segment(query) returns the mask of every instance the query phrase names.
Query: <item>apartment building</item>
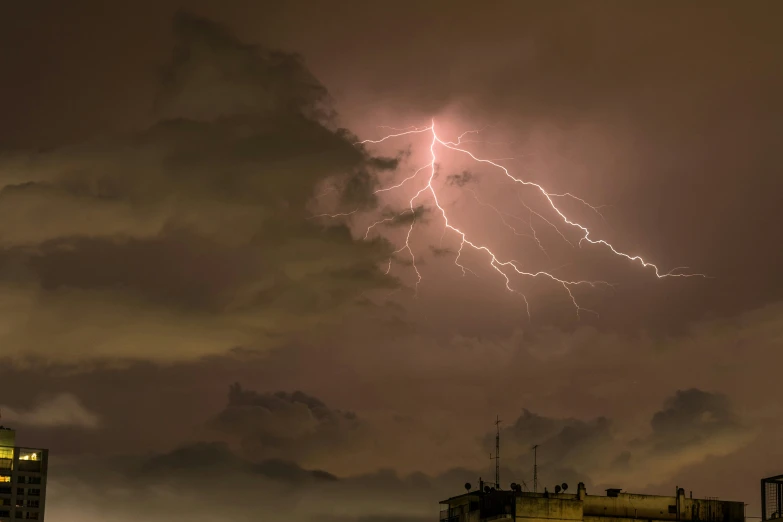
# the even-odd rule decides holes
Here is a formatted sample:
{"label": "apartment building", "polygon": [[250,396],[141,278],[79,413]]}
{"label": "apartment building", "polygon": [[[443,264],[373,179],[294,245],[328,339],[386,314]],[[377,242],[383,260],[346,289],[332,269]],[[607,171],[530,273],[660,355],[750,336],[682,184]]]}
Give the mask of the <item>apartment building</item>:
{"label": "apartment building", "polygon": [[8,522],[22,520],[44,520],[46,491],[46,482],[48,463],[48,450],[16,446],[16,434],[14,430],[0,426],[0,522]]}

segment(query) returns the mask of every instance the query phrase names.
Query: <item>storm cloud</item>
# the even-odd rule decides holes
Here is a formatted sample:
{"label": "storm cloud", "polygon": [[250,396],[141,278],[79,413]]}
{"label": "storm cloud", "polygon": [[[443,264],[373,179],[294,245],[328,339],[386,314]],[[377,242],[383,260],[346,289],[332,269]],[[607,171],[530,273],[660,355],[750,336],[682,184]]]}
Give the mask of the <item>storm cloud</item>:
{"label": "storm cloud", "polygon": [[[366,291],[397,286],[376,267],[391,250],[386,241],[357,242],[341,222],[312,221],[310,203],[319,184],[329,178],[353,187],[350,200],[372,204],[371,184],[356,185],[352,180],[370,177],[371,173],[394,168],[395,160],[370,157],[353,145],[349,132],[335,127],[326,89],[311,75],[297,56],[243,44],[219,24],[181,12],[174,18],[175,51],[162,74],[157,106],[160,121],[145,130],[42,153],[7,155],[0,169],[0,281],[3,287],[2,335],[10,357],[73,361],[94,358],[178,360],[225,352],[238,346],[264,350],[281,334],[337,319]],[[47,324],[46,328],[29,328],[30,324]]]}
{"label": "storm cloud", "polygon": [[[600,486],[618,486],[640,489],[668,482],[681,470],[712,457],[734,453],[752,441],[758,433],[742,423],[726,396],[695,389],[679,390],[665,401],[663,408],[652,415],[646,435],[638,438],[624,438],[607,418],[601,417],[591,420],[547,418],[526,410],[507,428],[501,431],[505,454],[517,464],[529,464],[532,445],[538,445],[540,472],[549,479],[557,481],[559,476],[570,482],[577,480]],[[484,446],[489,448],[490,442],[487,438]]]}
{"label": "storm cloud", "polygon": [[355,414],[332,409],[318,399],[298,391],[294,392],[259,393],[252,390],[245,390],[238,382],[230,388],[227,407],[207,424],[217,432],[228,436],[241,447],[243,454],[255,459],[284,458],[308,464],[324,454],[334,458],[335,454],[356,453],[365,442],[367,428]]}
{"label": "storm cloud", "polygon": [[[539,488],[583,481],[591,494],[604,487],[668,495],[679,485],[699,496],[746,501],[749,517],[758,514],[758,478],[781,473],[783,414],[779,399],[783,305],[779,213],[783,110],[779,2],[639,3],[470,2],[258,1],[8,2],[0,15],[0,383],[3,422],[15,426],[20,445],[50,448],[49,516],[65,522],[282,518],[294,522],[422,522],[437,517],[437,500],[463,491],[462,484],[494,476],[494,419],[501,418],[501,482],[532,483],[532,444],[538,444]],[[376,144],[358,142],[434,122],[441,138],[459,141],[478,155],[498,160],[515,175],[588,202],[562,196],[563,207],[599,237],[666,270],[683,265],[710,278],[658,279],[653,271],[601,247],[578,242],[531,188],[509,184],[502,172],[437,147],[434,164],[426,132]],[[579,304],[596,312],[577,311],[564,287],[544,278],[515,281],[531,307],[491,268],[488,252],[464,250],[427,192],[410,200],[428,181],[435,184],[453,224],[526,269],[544,268],[564,277],[613,283],[572,287]],[[380,192],[425,167],[400,190]]]}

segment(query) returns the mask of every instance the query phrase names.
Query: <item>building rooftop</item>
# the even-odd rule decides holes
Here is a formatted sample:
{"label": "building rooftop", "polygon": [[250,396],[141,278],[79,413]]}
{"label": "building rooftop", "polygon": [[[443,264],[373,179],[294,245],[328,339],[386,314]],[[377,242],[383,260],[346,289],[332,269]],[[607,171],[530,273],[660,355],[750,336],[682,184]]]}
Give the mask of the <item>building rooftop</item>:
{"label": "building rooftop", "polygon": [[[700,499],[685,496],[685,489],[677,488],[676,495],[668,496],[627,493],[618,488],[607,488],[604,495],[588,495],[584,483],[579,483],[575,491],[567,492],[568,484],[557,485],[554,492],[547,491],[539,492],[522,491],[520,486],[513,484],[511,490],[501,490],[487,486],[480,482],[481,487],[441,501],[441,522],[489,522],[499,518],[526,519],[535,522],[545,519],[549,522],[609,522],[613,519],[626,522],[630,519],[640,519],[646,522],[744,522],[744,502],[721,501],[714,498]],[[466,489],[471,489],[469,484],[465,484]]]}

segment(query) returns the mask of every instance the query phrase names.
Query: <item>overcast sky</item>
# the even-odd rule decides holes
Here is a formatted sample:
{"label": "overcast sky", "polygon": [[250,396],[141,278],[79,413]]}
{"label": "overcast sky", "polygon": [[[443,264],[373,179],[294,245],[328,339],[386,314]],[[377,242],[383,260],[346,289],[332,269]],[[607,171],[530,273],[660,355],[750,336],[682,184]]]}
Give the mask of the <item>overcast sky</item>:
{"label": "overcast sky", "polygon": [[[22,444],[52,449],[50,517],[63,521],[136,520],[139,494],[148,495],[161,520],[201,520],[203,496],[248,491],[223,513],[234,520],[255,520],[260,510],[293,520],[418,522],[435,518],[439,497],[460,493],[464,481],[492,477],[493,420],[501,416],[503,482],[532,480],[531,444],[539,444],[540,484],[584,481],[595,494],[603,487],[668,494],[678,485],[698,495],[743,501],[758,515],[758,479],[783,472],[783,413],[777,385],[783,361],[783,250],[779,222],[783,136],[783,43],[779,2],[353,2],[159,2],[20,2],[0,7],[0,409]],[[372,144],[386,135],[412,126],[421,131]],[[96,498],[88,514],[68,498]]]}

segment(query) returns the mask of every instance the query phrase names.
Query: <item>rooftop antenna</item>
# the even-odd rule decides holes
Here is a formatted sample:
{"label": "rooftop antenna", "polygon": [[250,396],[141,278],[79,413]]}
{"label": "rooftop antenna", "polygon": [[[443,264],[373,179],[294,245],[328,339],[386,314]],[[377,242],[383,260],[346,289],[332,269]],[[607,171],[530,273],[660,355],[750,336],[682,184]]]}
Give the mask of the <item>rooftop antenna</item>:
{"label": "rooftop antenna", "polygon": [[535,494],[537,491],[537,448],[540,446],[537,444],[532,447],[532,448],[534,452],[534,458],[533,481],[533,490]]}
{"label": "rooftop antenna", "polygon": [[495,456],[490,455],[490,459],[495,460],[495,485],[496,489],[500,490],[499,464],[500,441],[499,424],[502,422],[497,415],[495,424],[497,429],[496,434]]}

